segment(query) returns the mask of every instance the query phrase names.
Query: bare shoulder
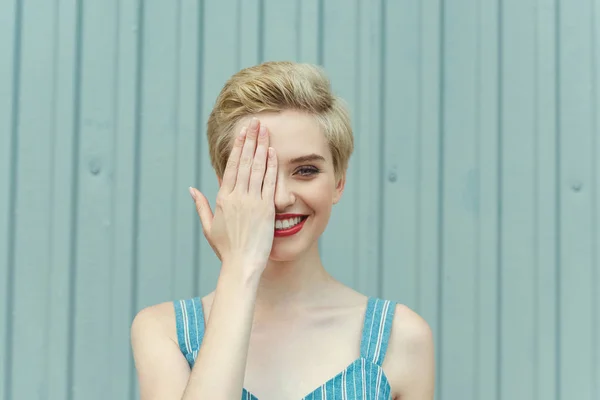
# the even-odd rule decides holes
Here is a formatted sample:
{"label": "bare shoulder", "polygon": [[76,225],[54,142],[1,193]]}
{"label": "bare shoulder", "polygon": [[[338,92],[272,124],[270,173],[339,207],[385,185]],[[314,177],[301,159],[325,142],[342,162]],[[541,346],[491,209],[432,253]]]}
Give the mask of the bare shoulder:
{"label": "bare shoulder", "polygon": [[413,310],[407,306],[402,304],[396,304],[395,314],[392,331],[392,339],[393,341],[405,343],[406,342],[416,345],[421,345],[428,346],[433,345],[433,337],[431,329],[426,320]]}
{"label": "bare shoulder", "polygon": [[432,400],[434,395],[435,367],[434,345],[433,334],[430,326],[424,318],[406,305],[397,304],[393,322],[388,350],[384,362],[384,366],[394,393],[394,398],[401,398],[405,400]]}
{"label": "bare shoulder", "polygon": [[140,390],[140,400],[147,400],[174,398],[181,398],[186,386],[190,371],[187,361],[179,349],[177,342],[175,322],[175,312],[172,302],[166,302],[144,308],[137,313],[131,325],[131,343]]}
{"label": "bare shoulder", "polygon": [[176,343],[175,310],[172,302],[165,302],[143,308],[137,313],[132,323],[131,330],[132,340],[141,338],[146,335],[155,335],[159,334],[168,337]]}

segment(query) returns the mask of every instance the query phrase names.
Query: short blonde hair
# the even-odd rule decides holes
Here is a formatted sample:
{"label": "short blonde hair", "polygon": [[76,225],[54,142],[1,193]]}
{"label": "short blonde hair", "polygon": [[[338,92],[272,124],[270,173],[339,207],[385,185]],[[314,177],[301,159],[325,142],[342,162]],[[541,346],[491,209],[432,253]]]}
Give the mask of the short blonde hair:
{"label": "short blonde hair", "polygon": [[226,82],[219,95],[207,123],[207,133],[211,163],[218,177],[222,178],[232,146],[235,126],[244,117],[261,112],[279,112],[287,110],[294,110],[304,112],[314,116],[321,127],[331,151],[336,179],[340,178],[347,168],[349,159],[353,151],[354,143],[350,115],[342,100],[332,93],[330,82],[321,68],[315,65],[283,61],[281,62],[267,62],[243,69],[234,75]]}

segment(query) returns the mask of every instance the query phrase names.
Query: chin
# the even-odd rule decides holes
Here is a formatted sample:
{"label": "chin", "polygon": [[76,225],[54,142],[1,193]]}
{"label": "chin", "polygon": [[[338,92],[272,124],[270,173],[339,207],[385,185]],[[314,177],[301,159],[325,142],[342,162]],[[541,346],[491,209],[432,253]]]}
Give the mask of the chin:
{"label": "chin", "polygon": [[289,262],[294,261],[302,257],[307,252],[308,248],[305,246],[300,245],[300,243],[277,243],[276,239],[273,244],[269,258],[269,260],[277,262]]}
{"label": "chin", "polygon": [[269,258],[269,260],[277,262],[292,262],[302,258],[314,249],[318,249],[318,240],[310,240],[306,237],[298,236],[291,236],[293,237],[275,238],[273,244]]}

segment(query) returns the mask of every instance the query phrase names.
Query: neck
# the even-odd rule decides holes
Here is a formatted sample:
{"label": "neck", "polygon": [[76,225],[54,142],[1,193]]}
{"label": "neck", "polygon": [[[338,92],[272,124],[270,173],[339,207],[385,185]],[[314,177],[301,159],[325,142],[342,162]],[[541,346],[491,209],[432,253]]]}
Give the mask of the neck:
{"label": "neck", "polygon": [[262,275],[257,294],[256,309],[259,313],[268,313],[288,309],[293,305],[298,303],[307,304],[317,300],[324,287],[331,284],[334,280],[323,267],[318,250],[317,242],[300,258],[292,261],[279,261],[269,260],[266,268]]}

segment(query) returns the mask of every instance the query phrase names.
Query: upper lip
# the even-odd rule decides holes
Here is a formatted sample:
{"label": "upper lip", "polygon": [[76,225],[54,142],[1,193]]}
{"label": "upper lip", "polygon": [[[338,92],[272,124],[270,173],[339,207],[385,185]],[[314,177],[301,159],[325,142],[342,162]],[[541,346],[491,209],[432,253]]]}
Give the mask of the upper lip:
{"label": "upper lip", "polygon": [[287,213],[285,214],[277,214],[275,217],[276,220],[280,220],[293,218],[298,217],[303,217],[306,215],[302,214],[297,214]]}

